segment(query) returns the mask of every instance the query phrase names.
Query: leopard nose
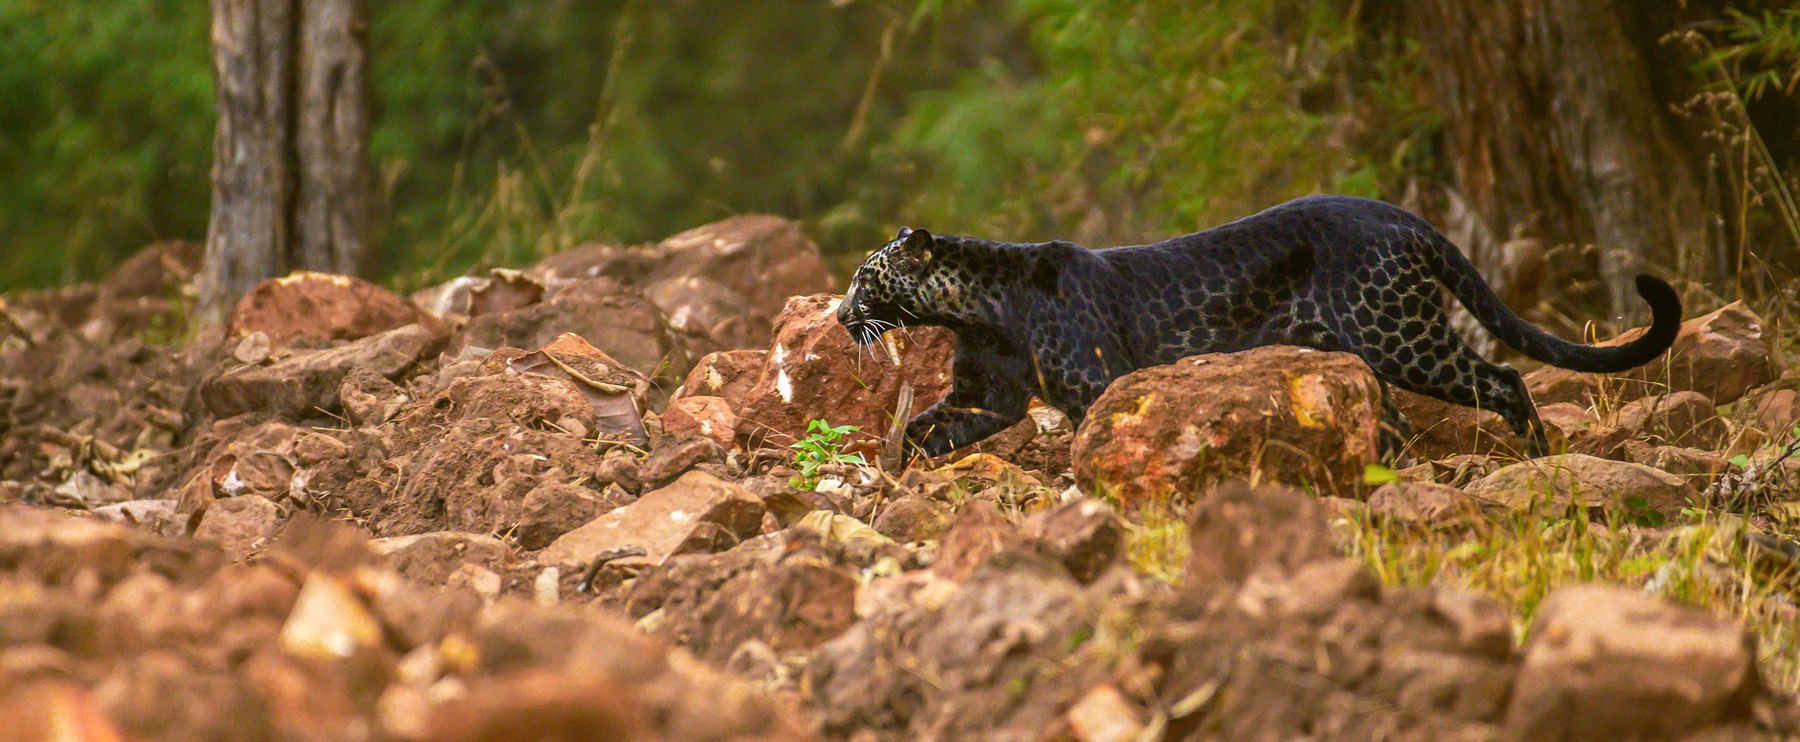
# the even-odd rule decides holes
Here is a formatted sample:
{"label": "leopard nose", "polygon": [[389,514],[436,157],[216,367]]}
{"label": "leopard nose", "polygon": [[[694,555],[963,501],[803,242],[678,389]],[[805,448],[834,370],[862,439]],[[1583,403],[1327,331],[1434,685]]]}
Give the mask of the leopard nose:
{"label": "leopard nose", "polygon": [[836,312],[836,317],[841,324],[849,324],[853,317],[853,304],[850,297],[845,297],[845,299],[841,300]]}

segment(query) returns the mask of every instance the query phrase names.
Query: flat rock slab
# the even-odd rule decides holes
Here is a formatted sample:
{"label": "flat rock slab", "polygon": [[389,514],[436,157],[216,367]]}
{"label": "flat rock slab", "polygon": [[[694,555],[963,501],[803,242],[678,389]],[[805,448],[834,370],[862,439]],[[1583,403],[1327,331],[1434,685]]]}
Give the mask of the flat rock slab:
{"label": "flat rock slab", "polygon": [[760,500],[746,490],[705,472],[690,471],[669,485],[646,494],[632,504],[611,511],[558,538],[538,556],[540,563],[579,567],[604,552],[633,546],[643,548],[647,554],[615,561],[622,566],[637,564],[659,565],[683,549],[684,544],[704,530],[720,529],[740,540],[759,533],[764,508]]}
{"label": "flat rock slab", "polygon": [[338,407],[340,382],[354,369],[364,367],[390,380],[424,356],[440,342],[441,336],[424,325],[414,324],[393,329],[333,348],[295,354],[269,365],[243,366],[229,371],[205,383],[200,390],[201,399],[209,410],[221,418],[254,411],[264,411],[288,418],[308,417]]}
{"label": "flat rock slab", "polygon": [[1542,508],[1565,510],[1574,505],[1632,516],[1652,512],[1666,516],[1674,514],[1697,498],[1695,487],[1681,477],[1640,464],[1609,460],[1583,454],[1564,454],[1526,461],[1506,466],[1468,485],[1465,491],[1477,500],[1515,510]]}

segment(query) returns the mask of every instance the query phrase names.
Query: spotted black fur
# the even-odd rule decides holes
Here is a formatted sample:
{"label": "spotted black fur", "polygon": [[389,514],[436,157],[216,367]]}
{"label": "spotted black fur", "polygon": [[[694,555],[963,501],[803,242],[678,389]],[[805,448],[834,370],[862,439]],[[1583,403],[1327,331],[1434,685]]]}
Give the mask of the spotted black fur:
{"label": "spotted black fur", "polygon": [[[1460,339],[1442,313],[1439,286],[1445,287],[1499,340],[1544,363],[1585,372],[1619,372],[1647,363],[1671,346],[1680,322],[1680,300],[1667,282],[1642,274],[1636,288],[1652,308],[1653,324],[1642,338],[1616,347],[1585,346],[1559,339],[1525,322],[1507,308],[1454,245],[1422,219],[1394,205],[1368,199],[1325,196],[1298,199],[1218,227],[1149,245],[1088,250],[1067,242],[1011,244],[904,229],[858,267],[837,317],[862,344],[905,324],[949,327],[957,335],[952,388],[946,398],[910,421],[905,432],[913,454],[935,455],[980,440],[1023,418],[1032,394],[1067,413],[1076,423],[1111,381],[1128,372],[1202,353],[1236,351],[1269,344],[1288,344],[1358,354],[1384,383],[1454,403],[1497,411],[1538,456],[1545,447],[1540,421],[1521,377],[1513,368],[1483,360]],[[1397,427],[1405,422],[1388,402],[1384,416]],[[1382,443],[1391,452],[1398,444],[1391,431]]]}

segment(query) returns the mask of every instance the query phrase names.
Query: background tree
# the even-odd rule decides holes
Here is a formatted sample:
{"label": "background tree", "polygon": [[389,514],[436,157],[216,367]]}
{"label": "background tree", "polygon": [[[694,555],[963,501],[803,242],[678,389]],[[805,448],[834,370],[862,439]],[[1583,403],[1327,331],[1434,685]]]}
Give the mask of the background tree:
{"label": "background tree", "polygon": [[365,0],[212,0],[213,61],[217,103],[211,218],[208,226],[202,300],[204,310],[217,315],[258,281],[299,268],[354,274],[361,271],[368,248],[371,202],[368,151],[370,124]]}

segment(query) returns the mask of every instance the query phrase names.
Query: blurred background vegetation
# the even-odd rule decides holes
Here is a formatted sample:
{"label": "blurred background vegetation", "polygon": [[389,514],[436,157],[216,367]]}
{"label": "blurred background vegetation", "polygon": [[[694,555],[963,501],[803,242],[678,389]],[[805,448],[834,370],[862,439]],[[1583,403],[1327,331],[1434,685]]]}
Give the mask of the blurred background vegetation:
{"label": "blurred background vegetation", "polygon": [[[1432,65],[1415,39],[1432,30],[1403,20],[1402,3],[1352,0],[1165,0],[1154,2],[1051,0],[812,0],[785,3],[413,0],[373,4],[370,34],[375,104],[372,154],[380,188],[376,275],[407,289],[484,264],[518,264],[585,241],[643,242],[734,213],[769,212],[801,219],[841,268],[901,223],[1009,240],[1071,239],[1094,245],[1154,240],[1240,216],[1292,196],[1326,191],[1381,197],[1425,207],[1450,174],[1442,115],[1432,102]],[[8,258],[0,289],[92,278],[150,240],[205,236],[213,123],[207,4],[174,0],[113,0],[104,4],[3,0],[0,20],[0,249]],[[1800,73],[1800,11],[1775,4],[1713,2],[1678,19],[1706,44],[1673,53],[1681,83],[1749,105],[1763,153],[1758,191],[1791,192],[1795,147],[1792,95]],[[1745,218],[1742,242],[1793,239],[1780,210],[1759,196],[1750,207],[1771,211],[1767,219]]]}

